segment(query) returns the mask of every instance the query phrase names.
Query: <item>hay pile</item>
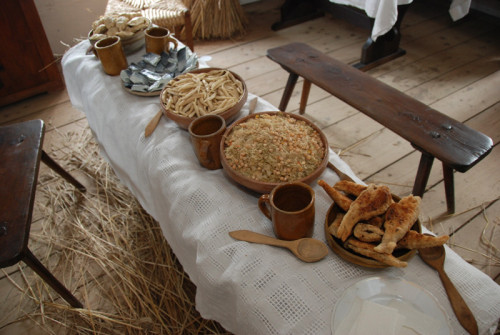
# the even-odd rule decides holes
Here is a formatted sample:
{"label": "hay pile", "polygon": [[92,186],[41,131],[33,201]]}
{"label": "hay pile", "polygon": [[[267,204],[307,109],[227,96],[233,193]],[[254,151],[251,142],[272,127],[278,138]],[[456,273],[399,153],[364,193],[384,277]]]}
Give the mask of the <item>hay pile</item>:
{"label": "hay pile", "polygon": [[190,0],[185,2],[190,9],[193,27],[193,37],[204,40],[211,39],[226,39],[241,36],[246,32],[246,27],[248,24],[248,20],[238,0]]}
{"label": "hay pile", "polygon": [[[60,333],[61,328],[69,334],[215,334],[227,333],[218,323],[202,319],[193,305],[195,288],[184,272],[164,239],[159,226],[141,207],[127,189],[121,185],[108,165],[99,155],[97,146],[88,129],[80,134],[69,134],[65,143],[71,143],[72,147],[52,155],[68,170],[79,170],[95,181],[95,189],[82,194],[48,169],[44,169],[39,178],[35,215],[43,217],[41,230],[32,228],[30,247],[36,255],[75,295],[86,307],[80,310],[73,309],[28,268],[24,266],[19,269],[29,284],[12,281],[19,288],[23,306],[10,324],[30,318],[48,333]],[[0,330],[8,325],[0,323]],[[26,299],[30,306],[26,307]]]}

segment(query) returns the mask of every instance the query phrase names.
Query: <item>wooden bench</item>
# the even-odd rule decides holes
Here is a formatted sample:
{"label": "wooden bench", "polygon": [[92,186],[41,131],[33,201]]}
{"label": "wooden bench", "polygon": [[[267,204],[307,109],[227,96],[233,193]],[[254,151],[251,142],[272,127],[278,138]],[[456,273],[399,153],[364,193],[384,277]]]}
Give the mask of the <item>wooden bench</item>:
{"label": "wooden bench", "polygon": [[414,195],[423,196],[434,158],[438,159],[442,162],[448,213],[453,213],[455,209],[453,171],[465,172],[485,157],[492,150],[493,142],[489,137],[435,110],[413,98],[355,68],[334,59],[302,43],[292,43],[287,45],[267,50],[267,56],[279,64],[290,73],[279,107],[280,110],[285,111],[295,85],[299,76],[304,77],[304,86],[300,106],[300,114],[304,113],[311,83],[321,88],[362,112],[410,142],[412,146],[422,153],[412,192]]}

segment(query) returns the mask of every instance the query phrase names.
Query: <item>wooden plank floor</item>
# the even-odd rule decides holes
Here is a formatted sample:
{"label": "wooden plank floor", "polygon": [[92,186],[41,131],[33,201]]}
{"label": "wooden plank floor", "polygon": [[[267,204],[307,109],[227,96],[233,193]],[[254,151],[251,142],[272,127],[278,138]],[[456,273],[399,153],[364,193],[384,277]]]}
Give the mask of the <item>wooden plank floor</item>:
{"label": "wooden plank floor", "polygon": [[[440,162],[433,167],[423,202],[421,220],[437,234],[451,234],[449,245],[457,252],[500,284],[500,262],[498,250],[500,246],[500,168],[500,147],[496,144],[500,139],[500,47],[499,21],[493,22],[474,16],[452,24],[446,9],[434,7],[428,3],[415,2],[406,15],[402,28],[402,47],[408,51],[406,55],[369,71],[370,75],[408,94],[442,112],[490,136],[495,145],[489,156],[465,174],[455,173],[456,215],[447,216]],[[245,36],[234,40],[196,42],[195,51],[200,55],[211,56],[210,65],[228,68],[243,76],[251,93],[257,94],[278,106],[288,74],[265,56],[267,49],[291,42],[304,42],[346,63],[353,64],[359,59],[361,47],[368,35],[367,31],[339,20],[326,16],[275,32],[270,29],[271,24],[278,20],[281,1],[270,0],[244,5],[251,23]],[[330,144],[365,182],[386,183],[398,196],[406,195],[411,191],[420,155],[404,140],[317,87],[312,87],[305,115],[321,127],[328,137]],[[46,122],[47,130],[44,147],[47,152],[54,153],[59,150],[72,150],[60,134],[85,128],[87,124],[83,113],[73,108],[65,90],[35,97],[0,109],[0,125],[40,118]],[[20,300],[12,283],[0,271],[0,316],[17,307]],[[297,112],[299,105],[301,82],[299,82],[286,111]],[[3,327],[6,321],[0,317],[0,334],[13,334],[13,327]],[[16,266],[6,269],[13,277],[23,280]],[[28,320],[22,329],[37,329],[36,324]],[[34,213],[34,230],[42,220],[38,213]]]}

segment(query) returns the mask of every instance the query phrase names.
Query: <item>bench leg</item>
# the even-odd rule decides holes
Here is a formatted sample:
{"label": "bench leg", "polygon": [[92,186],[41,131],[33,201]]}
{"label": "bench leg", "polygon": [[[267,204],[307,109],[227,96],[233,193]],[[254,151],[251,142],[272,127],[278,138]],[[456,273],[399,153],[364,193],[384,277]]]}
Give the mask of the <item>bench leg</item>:
{"label": "bench leg", "polygon": [[74,308],[83,308],[83,306],[79,300],[75,298],[73,294],[59,281],[55,278],[45,266],[32,254],[30,250],[26,248],[24,252],[23,262],[25,263],[32,269],[63,298]]}
{"label": "bench leg", "polygon": [[72,184],[78,189],[83,192],[85,192],[86,188],[78,181],[58,164],[43,150],[42,151],[41,160],[48,166],[60,175],[67,181]]}
{"label": "bench leg", "polygon": [[455,212],[455,208],[454,187],[454,174],[453,169],[443,163],[443,170],[444,182],[447,207],[448,214],[451,214]]}
{"label": "bench leg", "polygon": [[422,151],[422,154],[419,165],[414,185],[412,193],[414,196],[418,196],[423,197],[425,190],[426,185],[429,177],[433,162],[434,158],[433,156],[426,153]]}
{"label": "bench leg", "polygon": [[289,101],[293,92],[293,90],[297,81],[299,76],[298,75],[294,73],[290,73],[287,82],[286,86],[279,105],[279,110],[284,112],[286,109]]}
{"label": "bench leg", "polygon": [[310,93],[311,83],[310,81],[304,78],[303,87],[301,97],[299,112],[299,114],[304,114],[308,99],[309,93]]}

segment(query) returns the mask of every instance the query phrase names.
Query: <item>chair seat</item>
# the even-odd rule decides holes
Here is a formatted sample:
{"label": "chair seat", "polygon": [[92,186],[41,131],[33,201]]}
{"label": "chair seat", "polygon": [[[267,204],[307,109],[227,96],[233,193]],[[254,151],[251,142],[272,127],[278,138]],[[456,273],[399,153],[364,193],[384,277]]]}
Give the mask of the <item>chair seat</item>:
{"label": "chair seat", "polygon": [[0,181],[2,185],[0,189],[0,246],[0,267],[6,267],[17,263],[22,257],[22,253],[28,243],[33,205],[42,150],[41,146],[44,135],[44,123],[40,120],[34,120],[9,126],[0,127],[0,155],[2,159],[0,169]]}
{"label": "chair seat", "polygon": [[[154,24],[158,24],[157,20],[164,20],[166,23],[174,25],[179,24],[184,24],[184,14],[189,10],[181,0],[163,0],[159,1],[145,0],[109,0],[106,7],[105,13],[107,14],[129,13],[133,12],[140,13],[144,16],[150,18]],[[152,14],[152,17],[145,15],[146,14]]]}

